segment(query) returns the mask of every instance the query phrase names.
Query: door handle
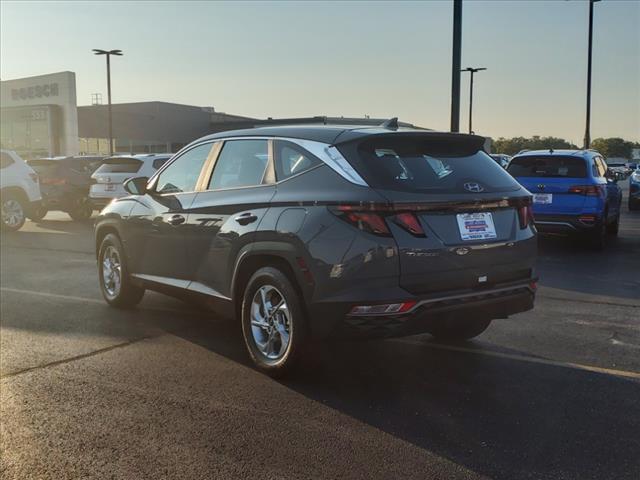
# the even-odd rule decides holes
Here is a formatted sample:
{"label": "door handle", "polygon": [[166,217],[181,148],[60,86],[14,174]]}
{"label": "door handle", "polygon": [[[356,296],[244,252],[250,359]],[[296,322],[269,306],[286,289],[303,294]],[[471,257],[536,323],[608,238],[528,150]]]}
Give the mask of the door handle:
{"label": "door handle", "polygon": [[241,225],[247,225],[256,221],[258,218],[257,216],[253,214],[248,212],[236,217],[235,218],[234,220]]}
{"label": "door handle", "polygon": [[185,222],[185,217],[181,215],[177,214],[170,216],[170,218],[166,221],[171,225],[176,226],[181,224]]}

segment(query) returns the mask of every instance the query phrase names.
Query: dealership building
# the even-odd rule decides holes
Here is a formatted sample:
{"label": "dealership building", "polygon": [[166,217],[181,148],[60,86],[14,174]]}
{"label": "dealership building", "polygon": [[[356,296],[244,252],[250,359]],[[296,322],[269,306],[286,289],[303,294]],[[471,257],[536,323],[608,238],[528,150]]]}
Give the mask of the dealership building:
{"label": "dealership building", "polygon": [[[68,71],[0,82],[0,139],[2,148],[14,150],[25,158],[65,155],[88,154],[108,154],[108,105],[77,106],[75,73]],[[156,101],[131,103],[112,104],[114,151],[125,153],[149,153],[174,152],[193,140],[207,134],[231,129],[252,127],[258,120],[247,117],[217,112],[213,107],[201,107]]]}

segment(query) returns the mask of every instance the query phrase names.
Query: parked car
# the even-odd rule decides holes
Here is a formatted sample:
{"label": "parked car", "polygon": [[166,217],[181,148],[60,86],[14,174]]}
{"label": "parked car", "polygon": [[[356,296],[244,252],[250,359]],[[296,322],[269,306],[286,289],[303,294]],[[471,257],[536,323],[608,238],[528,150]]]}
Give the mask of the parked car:
{"label": "parked car", "polygon": [[131,307],[139,302],[147,288],[168,293],[187,292],[205,297],[216,312],[239,318],[248,353],[260,370],[276,376],[287,370],[302,353],[307,340],[346,336],[391,336],[430,332],[438,338],[465,339],[479,335],[494,320],[533,308],[536,279],[534,269],[537,244],[531,216],[531,195],[483,151],[484,137],[394,127],[392,121],[386,128],[327,126],[268,127],[220,133],[201,138],[186,147],[150,179],[133,177],[124,184],[129,196],[115,200],[102,211],[96,222],[96,250],[101,291],[106,301],[114,307]]}
{"label": "parked car", "polygon": [[123,186],[123,182],[131,177],[142,176],[150,177],[170,158],[172,154],[138,154],[140,155],[115,156],[105,159],[100,166],[91,176],[94,182],[90,189],[90,199],[94,208],[100,209],[109,203],[112,199],[128,195]]}
{"label": "parked car", "polygon": [[511,156],[504,154],[490,154],[491,158],[498,163],[501,167],[506,169],[510,160]]}
{"label": "parked car", "polygon": [[628,205],[629,210],[640,210],[640,165],[638,165],[636,169],[630,177],[629,181],[630,183]]}
{"label": "parked car", "polygon": [[628,161],[623,158],[608,158],[606,161],[608,168],[612,170],[617,176],[617,180],[625,180],[631,174],[632,170],[628,165]]}
{"label": "parked car", "polygon": [[533,210],[536,227],[540,233],[561,234],[572,234],[585,238],[597,249],[604,249],[608,233],[616,235],[619,227],[622,192],[614,175],[598,152],[590,150],[540,150],[526,152],[513,157],[507,170],[526,188],[533,193]]}
{"label": "parked car", "polygon": [[41,196],[37,174],[21,158],[16,152],[7,150],[0,150],[0,193],[2,230],[11,231],[19,230],[24,225],[26,216],[39,207]]}
{"label": "parked car", "polygon": [[91,175],[102,162],[103,157],[95,156],[69,156],[65,157],[42,158],[28,161],[28,163],[39,175],[43,200],[40,207],[32,211],[28,217],[35,221],[40,221],[49,211],[56,210],[67,212],[73,220],[81,221],[89,219],[93,212],[93,207],[89,200],[89,190],[92,182]]}

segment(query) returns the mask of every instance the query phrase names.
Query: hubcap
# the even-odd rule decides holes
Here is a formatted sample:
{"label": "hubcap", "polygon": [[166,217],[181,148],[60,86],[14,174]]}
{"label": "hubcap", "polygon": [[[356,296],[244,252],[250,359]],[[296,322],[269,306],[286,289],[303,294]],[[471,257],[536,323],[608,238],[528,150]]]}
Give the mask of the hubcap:
{"label": "hubcap", "polygon": [[24,220],[24,211],[21,204],[17,200],[9,199],[2,203],[2,219],[3,223],[9,227],[15,227],[21,224]]}
{"label": "hubcap", "polygon": [[119,294],[121,286],[121,279],[122,269],[119,254],[116,248],[112,246],[108,246],[103,253],[102,262],[102,273],[103,287],[108,295],[111,297],[115,297]]}
{"label": "hubcap", "polygon": [[260,353],[270,360],[280,360],[286,353],[290,343],[291,326],[290,313],[285,299],[281,292],[274,287],[266,284],[257,290],[251,303],[251,329],[254,342]]}

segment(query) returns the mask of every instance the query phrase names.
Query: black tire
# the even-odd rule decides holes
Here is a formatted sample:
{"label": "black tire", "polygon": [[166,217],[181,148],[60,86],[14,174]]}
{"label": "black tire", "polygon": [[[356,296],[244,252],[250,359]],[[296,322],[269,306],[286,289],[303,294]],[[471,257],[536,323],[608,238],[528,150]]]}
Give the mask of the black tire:
{"label": "black tire", "polygon": [[31,221],[35,222],[39,222],[43,220],[43,218],[47,215],[48,211],[48,209],[41,205],[39,206],[34,207],[28,212],[28,217]]}
{"label": "black tire", "polygon": [[[301,356],[307,339],[308,333],[307,321],[300,294],[285,274],[273,267],[264,267],[255,272],[248,282],[242,298],[241,319],[243,337],[250,357],[259,371],[273,377],[280,377],[291,371]],[[286,313],[276,308],[271,309],[271,314],[262,307],[266,304],[259,301],[261,289],[271,296],[268,303],[272,306],[281,299],[286,303]],[[270,358],[264,351],[259,345],[259,341],[256,337],[261,335],[268,339],[263,345],[273,345],[273,349],[279,351],[276,358]],[[252,312],[264,317],[272,317],[270,326],[265,322],[259,325],[252,325]],[[278,333],[278,327],[287,329],[288,340],[285,348],[282,341],[284,337]],[[253,302],[258,298],[258,304]]]}
{"label": "black tire", "polygon": [[628,203],[628,207],[630,211],[640,210],[640,201],[635,201],[630,198],[629,197]]}
{"label": "black tire", "polygon": [[467,318],[449,319],[432,327],[429,332],[437,339],[446,341],[459,340],[467,340],[476,337],[482,333],[488,328],[492,321],[491,319],[477,319]]}
{"label": "black tire", "polygon": [[618,214],[615,219],[615,221],[607,226],[607,233],[614,236],[617,236],[619,231],[620,219],[620,214]]}
{"label": "black tire", "polygon": [[73,209],[67,212],[72,219],[76,221],[86,221],[90,219],[93,213],[93,207],[91,203],[88,198],[83,198],[78,200],[77,204],[75,205]]}
{"label": "black tire", "polygon": [[13,232],[17,231],[24,225],[26,218],[26,207],[23,196],[12,192],[2,193],[1,202],[0,223],[2,231]]}
{"label": "black tire", "polygon": [[607,240],[607,229],[606,220],[604,220],[597,226],[596,226],[594,231],[589,234],[588,241],[590,246],[593,250],[598,251],[602,251],[606,248]]}
{"label": "black tire", "polygon": [[[145,289],[133,284],[127,268],[126,256],[121,242],[117,235],[113,234],[107,234],[102,241],[100,246],[98,258],[98,273],[101,292],[106,301],[113,307],[125,309],[135,307],[141,300],[145,292]],[[105,261],[107,254],[112,252],[114,249],[117,253],[120,267],[120,284],[119,289],[111,288],[106,284],[105,273],[106,266]]]}

